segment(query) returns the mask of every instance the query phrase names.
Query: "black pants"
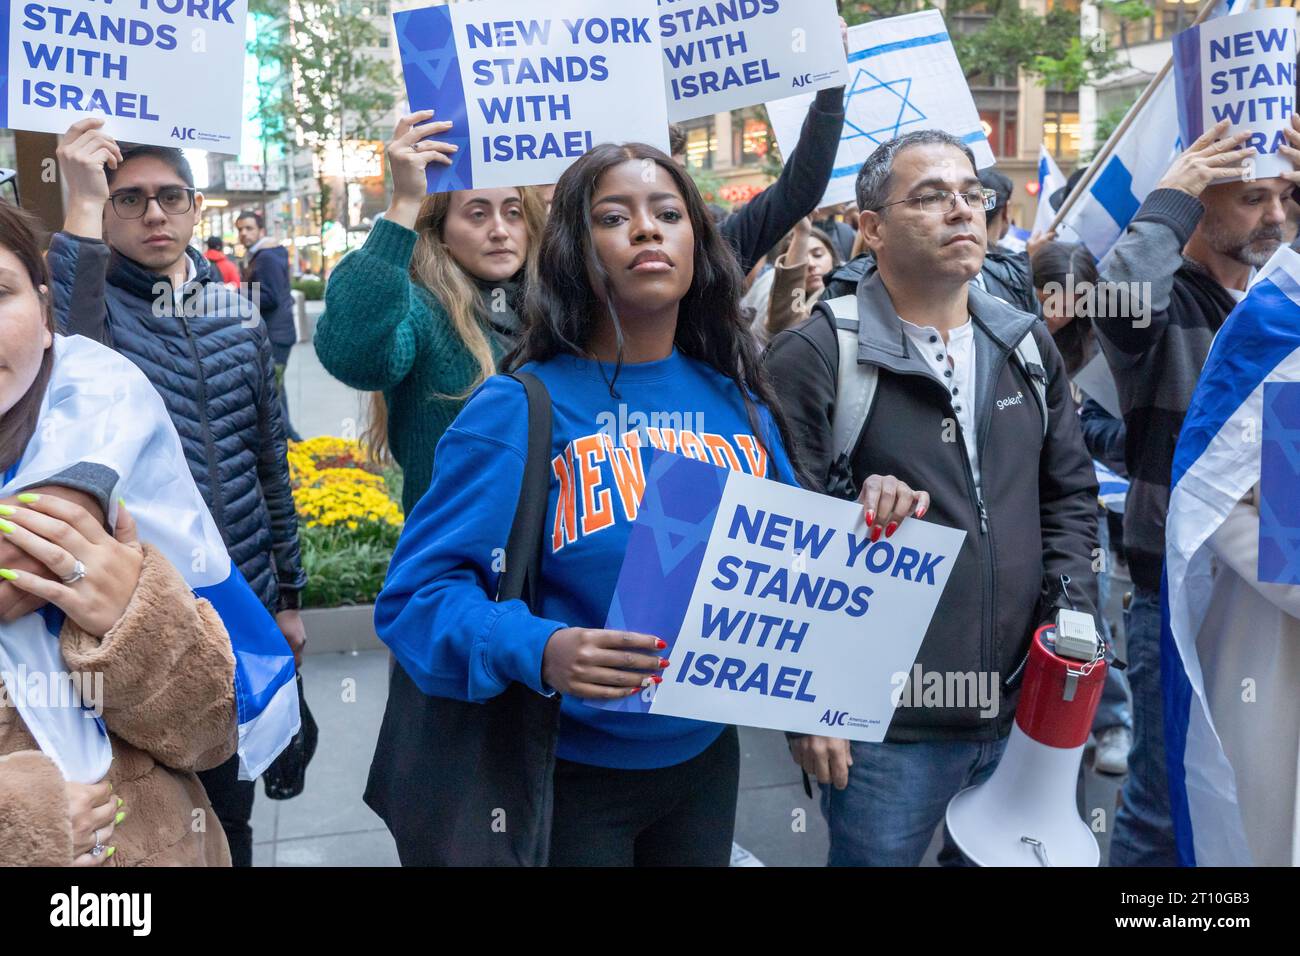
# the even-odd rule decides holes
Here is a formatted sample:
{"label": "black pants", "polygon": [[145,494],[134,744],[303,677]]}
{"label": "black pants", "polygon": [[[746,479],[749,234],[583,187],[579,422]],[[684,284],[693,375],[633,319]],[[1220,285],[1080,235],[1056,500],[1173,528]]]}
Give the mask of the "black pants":
{"label": "black pants", "polygon": [[239,759],[237,753],[223,764],[197,774],[205,789],[214,811],[223,828],[229,845],[233,867],[252,867],[252,829],[250,823],[255,794],[255,781],[242,781],[238,779]]}
{"label": "black pants", "polygon": [[693,759],[674,766],[648,770],[611,769],[557,760],[554,781],[554,819],[552,828],[550,862],[554,866],[728,866],[730,861],[738,790],[739,752],[737,729],[729,726],[714,743]]}
{"label": "black pants", "polygon": [[291,354],[292,344],[284,345],[279,345],[272,343],[271,347],[277,382],[277,388],[281,412],[284,433],[287,439],[294,441],[302,441],[301,437],[290,421],[289,410],[284,384],[284,379],[288,362]]}

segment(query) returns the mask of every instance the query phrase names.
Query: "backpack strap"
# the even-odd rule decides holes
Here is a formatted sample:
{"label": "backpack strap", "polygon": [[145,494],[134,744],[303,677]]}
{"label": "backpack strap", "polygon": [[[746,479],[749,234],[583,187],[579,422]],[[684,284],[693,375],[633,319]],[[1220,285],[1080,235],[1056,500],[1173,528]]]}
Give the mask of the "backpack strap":
{"label": "backpack strap", "polygon": [[552,438],[552,408],[549,393],[542,381],[531,373],[517,372],[509,375],[524,386],[528,408],[528,441],[526,461],[516,510],[507,543],[503,573],[499,582],[496,600],[501,601],[522,598],[535,613],[540,595],[540,565],[549,492],[549,462]]}
{"label": "backpack strap", "polygon": [[855,295],[847,295],[824,301],[834,319],[839,350],[839,356],[835,407],[832,430],[833,436],[833,453],[835,459],[850,458],[869,416],[878,385],[878,370],[875,365],[858,363],[858,330],[857,301]]}
{"label": "backpack strap", "polygon": [[1015,356],[1031,383],[1041,416],[1043,437],[1047,437],[1048,429],[1047,374],[1043,365],[1041,353],[1031,329],[1022,338],[1015,348]]}

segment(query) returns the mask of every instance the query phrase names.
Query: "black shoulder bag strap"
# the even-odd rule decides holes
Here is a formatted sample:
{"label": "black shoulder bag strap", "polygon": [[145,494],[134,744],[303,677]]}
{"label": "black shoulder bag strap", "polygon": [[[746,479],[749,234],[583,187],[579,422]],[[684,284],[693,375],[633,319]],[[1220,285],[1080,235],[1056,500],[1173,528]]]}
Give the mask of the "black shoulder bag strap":
{"label": "black shoulder bag strap", "polygon": [[[365,802],[382,817],[392,833],[403,865],[511,866],[546,865],[549,853],[555,757],[560,696],[544,697],[523,684],[512,683],[501,693],[483,704],[425,695],[399,664],[391,670],[389,698],[365,794]],[[551,398],[540,380],[528,373],[515,373],[528,397],[528,451],[496,600],[523,599],[534,612],[539,609],[543,531],[548,501],[551,434]]]}
{"label": "black shoulder bag strap", "polygon": [[528,405],[528,443],[526,460],[519,498],[507,544],[505,564],[498,588],[497,602],[521,597],[535,613],[540,595],[540,567],[545,518],[548,505],[552,422],[550,397],[544,384],[531,373],[520,372],[509,375],[524,386]]}

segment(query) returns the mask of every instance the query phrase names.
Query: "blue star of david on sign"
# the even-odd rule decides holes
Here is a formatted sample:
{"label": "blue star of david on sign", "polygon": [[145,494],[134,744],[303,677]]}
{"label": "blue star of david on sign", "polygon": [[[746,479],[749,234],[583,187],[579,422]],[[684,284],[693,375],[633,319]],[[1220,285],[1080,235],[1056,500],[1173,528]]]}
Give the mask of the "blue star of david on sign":
{"label": "blue star of david on sign", "polygon": [[431,49],[423,48],[418,41],[425,38],[413,38],[406,32],[398,37],[404,69],[416,68],[432,88],[436,89],[442,86],[449,68],[457,62],[457,54],[454,36],[448,32],[444,44],[440,47]]}
{"label": "blue star of david on sign", "polygon": [[[909,98],[912,85],[912,78],[906,77],[893,80],[884,80],[860,66],[844,98],[846,108],[845,133],[842,142],[864,137],[877,145],[897,137],[902,127],[925,121],[927,117]],[[873,98],[867,111],[872,120],[867,126],[892,115],[892,120],[885,119],[882,127],[867,129],[847,117],[847,106],[851,98],[872,93]]]}
{"label": "blue star of david on sign", "polygon": [[469,154],[469,129],[468,116],[459,69],[457,50],[449,13],[445,7],[433,7],[399,13],[396,17],[399,48],[411,109],[434,108],[438,119],[452,120],[455,124],[451,130],[439,136],[440,140],[461,146],[450,167],[431,163],[428,172],[431,192],[473,188]]}
{"label": "blue star of david on sign", "polygon": [[649,510],[644,517],[641,523],[653,532],[657,553],[660,560],[662,573],[666,576],[670,574],[699,547],[707,546],[713,523],[686,521],[671,517],[661,511]]}

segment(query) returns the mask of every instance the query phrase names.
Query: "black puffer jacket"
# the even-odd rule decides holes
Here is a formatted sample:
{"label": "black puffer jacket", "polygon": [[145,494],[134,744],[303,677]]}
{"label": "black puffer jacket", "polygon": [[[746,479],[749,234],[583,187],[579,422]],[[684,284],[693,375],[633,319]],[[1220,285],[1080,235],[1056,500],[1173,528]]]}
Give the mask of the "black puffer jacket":
{"label": "black puffer jacket", "polygon": [[64,334],[80,334],[109,345],[139,366],[160,393],[178,432],[194,478],[218,526],[231,557],[268,610],[276,612],[281,591],[300,591],[307,581],[300,559],[296,516],[289,483],[285,442],[266,331],[252,304],[221,284],[219,273],[193,249],[187,250],[197,270],[179,309],[173,309],[170,282],[109,249],[105,243],[60,232],[53,236],[48,255],[58,327]]}

